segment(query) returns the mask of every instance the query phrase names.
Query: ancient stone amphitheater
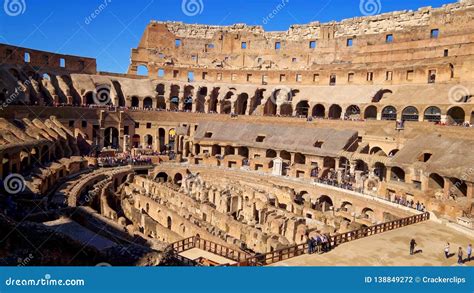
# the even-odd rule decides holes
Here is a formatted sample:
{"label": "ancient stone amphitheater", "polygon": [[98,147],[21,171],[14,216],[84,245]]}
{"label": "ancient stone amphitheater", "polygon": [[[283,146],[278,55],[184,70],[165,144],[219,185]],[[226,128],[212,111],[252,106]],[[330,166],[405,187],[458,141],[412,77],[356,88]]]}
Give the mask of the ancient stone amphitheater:
{"label": "ancient stone amphitheater", "polygon": [[57,54],[0,43],[0,176],[3,182],[0,198],[0,265],[17,265],[19,261],[34,265],[266,265],[307,254],[308,238],[325,235],[335,251],[352,241],[385,233],[429,221],[473,239],[474,219],[474,113],[474,2],[469,0],[446,5],[440,8],[424,8],[334,22],[295,25],[285,32],[265,32],[262,27],[239,24],[226,27],[152,21],[146,28],[137,48],[132,49],[128,74],[97,72],[95,59]]}

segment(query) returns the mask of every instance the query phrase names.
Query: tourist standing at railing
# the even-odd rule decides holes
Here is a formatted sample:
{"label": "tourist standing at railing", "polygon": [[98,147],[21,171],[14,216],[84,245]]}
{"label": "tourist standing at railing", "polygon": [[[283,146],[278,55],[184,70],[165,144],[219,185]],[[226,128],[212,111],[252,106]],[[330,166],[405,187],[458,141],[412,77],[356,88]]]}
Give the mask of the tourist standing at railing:
{"label": "tourist standing at railing", "polygon": [[328,250],[328,240],[326,236],[327,235],[322,235],[321,238],[322,246],[322,250],[323,252],[327,252]]}

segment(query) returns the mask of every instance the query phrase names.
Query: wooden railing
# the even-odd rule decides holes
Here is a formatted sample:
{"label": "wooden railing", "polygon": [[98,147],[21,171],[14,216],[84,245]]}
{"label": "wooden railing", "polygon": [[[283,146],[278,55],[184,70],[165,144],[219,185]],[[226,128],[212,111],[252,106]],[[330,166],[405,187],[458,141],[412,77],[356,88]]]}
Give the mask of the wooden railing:
{"label": "wooden railing", "polygon": [[[427,213],[417,215],[392,221],[344,233],[335,235],[330,237],[330,244],[332,247],[351,241],[382,233],[417,223],[429,220],[431,214]],[[308,252],[308,244],[304,243],[286,248],[248,258],[244,261],[232,265],[235,266],[263,266],[272,264],[281,261],[302,255]],[[318,245],[315,249],[316,253],[321,252],[322,247]]]}
{"label": "wooden railing", "polygon": [[180,240],[175,242],[170,245],[174,252],[178,254],[185,251],[195,248],[195,237],[193,236],[188,238]]}
{"label": "wooden railing", "polygon": [[185,265],[198,265],[199,261],[191,260],[179,255],[179,253],[195,248],[197,248],[223,257],[233,261],[237,263],[244,261],[251,256],[250,254],[236,250],[214,242],[200,238],[200,237],[193,236],[188,238],[177,241],[171,244],[170,245],[177,259],[181,261]]}
{"label": "wooden railing", "polygon": [[195,247],[200,249],[223,257],[232,260],[236,262],[241,262],[248,258],[250,255],[246,253],[227,247],[213,242],[211,241],[200,238],[195,238],[196,245]]}
{"label": "wooden railing", "polygon": [[412,216],[392,221],[379,224],[340,234],[337,234],[331,237],[331,242],[332,246],[336,246],[347,242],[374,235],[389,231],[424,221],[429,220],[430,214],[428,212],[421,214]]}

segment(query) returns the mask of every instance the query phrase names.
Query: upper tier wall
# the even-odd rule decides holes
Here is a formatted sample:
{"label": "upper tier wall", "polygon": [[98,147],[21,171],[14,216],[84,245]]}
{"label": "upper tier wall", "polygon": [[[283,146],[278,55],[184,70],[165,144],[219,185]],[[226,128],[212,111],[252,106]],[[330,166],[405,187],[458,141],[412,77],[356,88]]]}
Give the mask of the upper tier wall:
{"label": "upper tier wall", "polygon": [[[194,76],[198,79],[222,80],[223,76],[237,75],[235,82],[264,83],[280,83],[280,75],[295,82],[310,83],[320,75],[325,77],[343,70],[344,80],[354,79],[354,84],[363,84],[367,82],[392,81],[384,72],[391,69],[392,73],[402,67],[401,78],[393,77],[393,83],[402,84],[406,82],[407,71],[426,70],[426,66],[451,65],[457,68],[462,68],[462,73],[457,76],[458,81],[469,80],[473,78],[464,68],[471,66],[474,53],[474,0],[458,2],[434,9],[430,7],[422,8],[417,11],[401,11],[374,16],[349,19],[341,22],[320,23],[316,22],[305,25],[294,25],[286,32],[265,32],[261,26],[249,26],[242,24],[230,26],[194,25],[175,22],[162,22],[152,21],[147,27],[137,48],[132,49],[129,74],[137,74],[139,65],[147,66],[149,77],[163,79],[187,79],[187,69],[196,71]],[[309,77],[298,80],[297,72],[305,74],[311,73]],[[254,72],[261,71],[270,77],[266,80]],[[369,78],[366,73],[384,71]],[[355,71],[355,78],[349,75]],[[366,71],[359,75],[356,71]]]}

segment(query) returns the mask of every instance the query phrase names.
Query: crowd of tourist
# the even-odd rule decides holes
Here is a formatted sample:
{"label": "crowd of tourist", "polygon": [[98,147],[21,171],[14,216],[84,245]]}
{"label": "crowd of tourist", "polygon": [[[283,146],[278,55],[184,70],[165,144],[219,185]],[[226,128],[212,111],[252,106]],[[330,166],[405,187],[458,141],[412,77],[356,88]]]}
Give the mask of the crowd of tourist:
{"label": "crowd of tourist", "polygon": [[331,250],[331,237],[328,235],[324,235],[326,234],[319,235],[319,234],[309,238],[309,234],[307,234],[307,238],[308,254],[319,253],[323,253],[327,252]]}
{"label": "crowd of tourist", "polygon": [[129,154],[121,154],[115,157],[110,156],[100,157],[98,158],[98,162],[99,166],[104,167],[112,167],[130,165],[148,165],[152,164],[152,162],[151,158],[147,157],[143,157],[139,155],[137,156],[133,156]]}
{"label": "crowd of tourist", "polygon": [[409,208],[416,209],[417,211],[424,212],[426,211],[426,207],[425,207],[424,203],[420,203],[418,200],[416,203],[412,200],[408,200],[404,198],[399,196],[395,196],[393,201],[392,202],[400,205],[405,206]]}

